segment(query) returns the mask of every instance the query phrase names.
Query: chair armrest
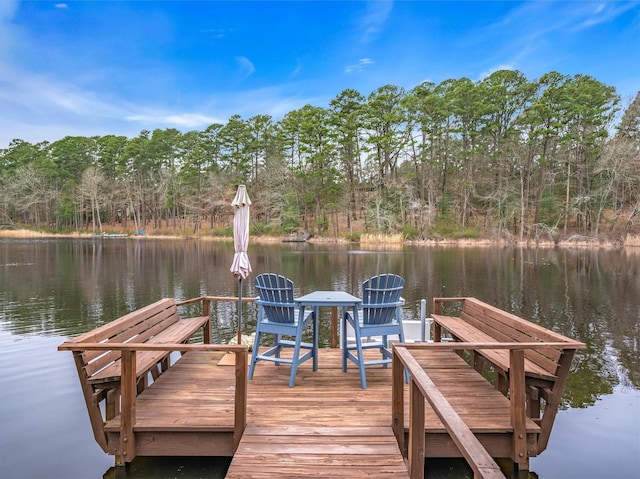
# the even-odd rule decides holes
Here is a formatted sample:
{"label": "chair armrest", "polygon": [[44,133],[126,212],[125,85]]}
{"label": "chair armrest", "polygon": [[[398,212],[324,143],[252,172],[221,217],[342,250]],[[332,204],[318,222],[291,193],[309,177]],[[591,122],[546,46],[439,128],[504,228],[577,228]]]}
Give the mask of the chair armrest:
{"label": "chair armrest", "polygon": [[255,300],[256,304],[263,306],[285,307],[290,307],[294,308],[297,306],[296,303],[288,303],[276,302],[266,301],[258,299]]}
{"label": "chair armrest", "polygon": [[380,308],[401,307],[405,305],[404,299],[399,301],[384,303],[365,304],[361,304],[357,305],[357,309],[361,309],[368,308],[366,309]]}

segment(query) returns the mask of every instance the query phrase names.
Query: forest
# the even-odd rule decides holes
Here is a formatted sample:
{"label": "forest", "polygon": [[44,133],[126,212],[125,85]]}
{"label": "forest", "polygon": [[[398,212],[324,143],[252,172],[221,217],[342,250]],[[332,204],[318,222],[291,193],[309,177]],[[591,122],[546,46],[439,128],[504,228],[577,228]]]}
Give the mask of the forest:
{"label": "forest", "polygon": [[24,228],[50,232],[165,231],[187,235],[231,235],[231,201],[238,184],[245,184],[251,198],[251,234],[279,235],[299,233],[356,240],[363,234],[401,235],[408,240],[449,238],[550,239],[578,235],[613,239],[640,232],[640,92],[624,105],[615,89],[587,75],[567,75],[552,71],[532,81],[519,71],[500,70],[481,80],[450,79],[438,84],[425,82],[410,90],[392,85],[381,86],[366,97],[352,88],[340,92],[326,107],[309,105],[288,112],[278,121],[265,114],[246,118],[234,114],[225,124],[213,124],[204,129],[184,132],[172,128],[144,130],[135,138],[112,135],[87,137],[70,136],[51,142],[31,143],[17,138],[0,151],[0,228]]}

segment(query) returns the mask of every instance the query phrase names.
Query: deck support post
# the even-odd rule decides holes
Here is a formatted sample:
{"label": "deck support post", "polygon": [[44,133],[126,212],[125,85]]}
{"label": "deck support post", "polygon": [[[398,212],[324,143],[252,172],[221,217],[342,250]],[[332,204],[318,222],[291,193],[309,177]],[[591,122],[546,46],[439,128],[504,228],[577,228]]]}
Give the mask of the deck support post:
{"label": "deck support post", "polygon": [[495,388],[505,396],[508,394],[509,382],[507,376],[496,368],[495,368]]}
{"label": "deck support post", "polygon": [[108,452],[107,440],[104,428],[104,422],[98,404],[93,402],[94,388],[88,384],[88,380],[81,351],[74,351],[73,355],[78,373],[81,379],[80,382],[94,436],[95,439],[104,452]]}
{"label": "deck support post", "polygon": [[513,459],[520,470],[529,470],[529,462],[527,449],[526,424],[526,389],[524,363],[524,350],[516,350],[512,349],[510,352],[510,369],[509,373],[511,421],[513,429]]}
{"label": "deck support post", "polygon": [[527,413],[528,417],[532,418],[535,422],[539,423],[540,421],[541,408],[540,407],[540,390],[536,387],[530,384],[527,388]]}
{"label": "deck support post", "polygon": [[541,433],[538,440],[538,454],[545,450],[547,446],[553,424],[561,401],[562,393],[568,377],[571,363],[575,353],[576,349],[564,349],[559,359],[556,373],[557,378],[552,388],[552,393],[547,399],[543,414],[540,423],[541,429]]}
{"label": "deck support post", "polygon": [[133,428],[135,424],[136,412],[136,395],[137,391],[136,382],[136,350],[123,350],[121,358],[122,364],[121,388],[122,392],[122,407],[120,427],[120,445],[116,461],[120,458],[121,463],[131,462],[135,456],[135,438]]}
{"label": "deck support post", "polygon": [[117,388],[110,388],[107,392],[106,398],[105,413],[105,417],[106,423],[112,419],[120,413],[120,404],[121,390],[118,386]]}

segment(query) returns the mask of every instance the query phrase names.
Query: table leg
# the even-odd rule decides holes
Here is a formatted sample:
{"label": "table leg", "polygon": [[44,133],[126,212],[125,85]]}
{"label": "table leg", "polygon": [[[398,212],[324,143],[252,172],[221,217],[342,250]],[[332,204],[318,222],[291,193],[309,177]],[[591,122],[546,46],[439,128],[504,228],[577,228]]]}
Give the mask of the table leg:
{"label": "table leg", "polygon": [[313,365],[313,371],[317,371],[318,367],[319,343],[319,309],[316,305],[314,308],[314,330],[313,334],[314,338],[314,343],[313,348],[314,346]]}
{"label": "table leg", "polygon": [[338,333],[338,307],[333,305],[331,309],[330,338],[330,348],[338,348],[338,339],[337,341]]}

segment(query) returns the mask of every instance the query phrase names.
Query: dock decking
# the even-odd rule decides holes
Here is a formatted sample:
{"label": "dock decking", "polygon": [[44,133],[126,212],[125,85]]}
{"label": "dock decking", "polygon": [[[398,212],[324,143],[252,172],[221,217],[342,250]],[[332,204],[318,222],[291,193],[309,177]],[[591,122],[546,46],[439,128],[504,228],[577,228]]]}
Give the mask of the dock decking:
{"label": "dock decking", "polygon": [[[260,363],[247,387],[247,427],[235,453],[233,447],[235,366],[221,365],[230,353],[207,351],[190,351],[137,397],[135,421],[135,454],[144,456],[179,455],[233,456],[227,478],[314,477],[408,477],[406,465],[391,428],[392,412],[391,368],[372,368],[367,371],[368,389],[361,389],[358,369],[351,367],[346,374],[341,371],[341,351],[337,349],[320,349],[319,371],[313,373],[310,363],[302,364],[294,388],[287,387],[290,368]],[[507,457],[512,447],[509,401],[452,351],[438,350],[417,350],[412,353],[441,389],[447,393],[457,411],[493,457]],[[460,453],[435,413],[427,406],[425,413],[425,457],[461,457]],[[120,416],[115,416],[105,427],[110,444],[119,444]],[[527,438],[532,442],[540,427],[527,419]],[[409,394],[405,394],[405,430],[408,434]]]}

